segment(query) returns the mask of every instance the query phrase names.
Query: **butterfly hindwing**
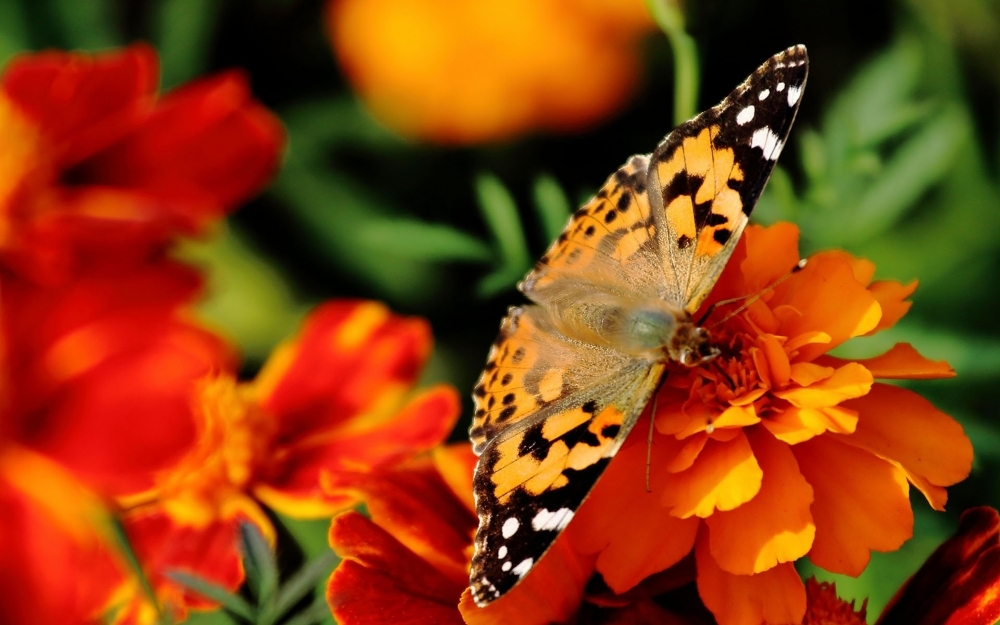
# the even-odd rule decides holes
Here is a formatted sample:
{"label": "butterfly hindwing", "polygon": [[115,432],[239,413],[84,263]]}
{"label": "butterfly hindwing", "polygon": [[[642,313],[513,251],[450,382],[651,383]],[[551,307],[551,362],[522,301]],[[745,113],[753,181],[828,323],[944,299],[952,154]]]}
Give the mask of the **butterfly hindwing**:
{"label": "butterfly hindwing", "polygon": [[474,481],[476,505],[480,513],[470,580],[473,596],[478,604],[484,605],[507,592],[538,562],[587,496],[636,421],[662,375],[663,365],[632,363],[629,367],[603,382],[581,390],[555,403],[492,440],[479,458]]}

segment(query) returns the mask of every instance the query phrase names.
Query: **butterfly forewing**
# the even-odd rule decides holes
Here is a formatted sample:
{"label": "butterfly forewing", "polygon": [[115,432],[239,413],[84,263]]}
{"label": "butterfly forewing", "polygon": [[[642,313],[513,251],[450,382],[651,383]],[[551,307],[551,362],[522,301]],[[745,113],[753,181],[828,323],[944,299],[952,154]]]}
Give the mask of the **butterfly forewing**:
{"label": "butterfly forewing", "polygon": [[[659,382],[668,363],[661,352],[624,349],[626,344],[595,340],[565,315],[587,312],[580,302],[608,313],[610,322],[627,318],[633,302],[648,308],[651,300],[685,323],[707,296],[732,253],[788,135],[798,107],[808,68],[805,48],[798,45],[772,57],[717,106],[680,126],[666,137],[651,155],[634,156],[607,181],[595,198],[574,213],[566,229],[520,286],[534,304],[511,309],[474,392],[476,413],[469,433],[479,459],[473,483],[479,520],[470,580],[473,598],[484,606],[512,589],[540,559],[573,516],[627,436]],[[602,325],[594,338],[612,337]]]}
{"label": "butterfly forewing", "polygon": [[767,181],[785,143],[799,106],[808,71],[808,61],[805,46],[795,46],[769,59],[718,105],[702,113],[671,132],[653,152],[647,176],[651,211],[662,227],[658,231],[659,248],[668,267],[666,273],[677,278],[665,285],[666,295],[693,314],[708,295],[731,254]]}

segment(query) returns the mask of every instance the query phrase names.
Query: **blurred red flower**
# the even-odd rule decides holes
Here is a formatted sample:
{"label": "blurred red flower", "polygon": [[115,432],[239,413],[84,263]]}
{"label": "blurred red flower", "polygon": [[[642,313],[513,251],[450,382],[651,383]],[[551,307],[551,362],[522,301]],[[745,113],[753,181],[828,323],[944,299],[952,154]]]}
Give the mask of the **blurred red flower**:
{"label": "blurred red flower", "polygon": [[377,119],[405,136],[448,144],[468,144],[508,139],[530,130],[576,130],[595,123],[620,108],[634,90],[640,74],[639,41],[654,25],[641,0],[508,0],[504,2],[451,2],[447,0],[331,0],[328,5],[328,31],[334,50],[348,79]]}
{"label": "blurred red flower", "polygon": [[10,63],[0,78],[0,287],[0,520],[3,534],[19,542],[5,546],[0,570],[4,583],[0,621],[7,623],[92,623],[108,605],[111,590],[128,578],[109,533],[111,499],[150,490],[161,472],[184,457],[197,440],[197,424],[190,406],[195,382],[235,367],[234,353],[224,341],[189,319],[188,307],[202,290],[199,273],[166,259],[163,251],[175,236],[197,233],[257,191],[275,170],[284,135],[277,119],[251,98],[243,74],[227,73],[188,85],[159,100],[157,96],[157,59],[151,48],[139,45],[104,54],[49,52],[22,55]]}
{"label": "blurred red flower", "polygon": [[[368,474],[393,466],[440,443],[452,431],[460,409],[456,390],[443,384],[413,394],[412,388],[432,345],[429,327],[423,320],[396,316],[380,303],[339,300],[319,307],[308,317],[297,337],[276,349],[254,382],[237,383],[234,367],[206,377],[197,384],[193,399],[197,435],[186,455],[157,476],[155,487],[124,502],[126,529],[166,610],[181,616],[187,608],[207,605],[163,576],[171,569],[186,570],[233,590],[243,579],[235,533],[240,521],[251,521],[272,541],[275,531],[260,504],[296,518],[323,517],[356,505],[359,498],[353,487]],[[142,622],[142,616],[150,613],[140,593],[133,591],[125,622]]]}
{"label": "blurred red flower", "polygon": [[158,64],[154,50],[144,45],[135,45],[123,50],[100,54],[49,52],[22,55],[11,61],[0,80],[0,191],[0,261],[8,267],[43,282],[57,282],[72,274],[81,261],[121,262],[122,258],[142,259],[176,235],[197,233],[258,191],[275,171],[283,141],[281,123],[251,97],[244,74],[232,71],[192,83],[159,98],[157,94]]}

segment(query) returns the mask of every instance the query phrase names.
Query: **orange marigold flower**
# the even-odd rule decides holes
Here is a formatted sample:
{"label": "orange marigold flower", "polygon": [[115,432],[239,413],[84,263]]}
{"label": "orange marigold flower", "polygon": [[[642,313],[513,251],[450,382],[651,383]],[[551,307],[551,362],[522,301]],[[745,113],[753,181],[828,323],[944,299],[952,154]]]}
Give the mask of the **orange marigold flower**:
{"label": "orange marigold flower", "polygon": [[466,144],[507,139],[530,130],[574,130],[590,125],[618,109],[633,91],[639,75],[638,39],[654,26],[641,0],[508,0],[504,2],[451,2],[447,0],[331,0],[328,6],[328,31],[335,51],[347,77],[377,118],[405,136],[443,143]]}
{"label": "orange marigold flower", "polygon": [[[849,362],[825,354],[849,339],[892,326],[906,311],[915,286],[871,280],[875,267],[839,251],[816,254],[806,266],[730,319],[724,307],[712,316],[725,320],[711,329],[722,352],[715,365],[671,372],[657,399],[651,466],[651,492],[646,492],[646,436],[630,437],[551,550],[516,588],[484,609],[476,607],[457,567],[459,548],[435,546],[431,539],[442,531],[469,532],[469,524],[435,512],[444,496],[417,495],[433,509],[419,512],[404,497],[419,488],[400,477],[401,487],[380,476],[354,484],[371,513],[371,521],[351,512],[334,519],[330,542],[346,560],[331,578],[328,597],[336,615],[345,625],[388,622],[378,605],[405,605],[414,622],[461,622],[447,608],[461,588],[460,614],[466,624],[563,622],[574,618],[617,623],[649,616],[652,622],[746,624],[802,622],[807,610],[807,590],[792,564],[803,555],[830,571],[858,575],[872,552],[897,549],[913,532],[907,485],[914,484],[937,509],[945,505],[945,487],[965,478],[971,467],[972,448],[958,423],[909,390],[874,382],[875,378],[908,379],[953,376],[947,364],[924,359],[910,345],[898,345],[880,357]],[[777,282],[799,262],[796,227],[785,224],[769,228],[749,227],[708,303],[755,295]],[[441,478],[421,478],[446,484],[470,512],[472,459],[436,464]],[[692,615],[663,601],[664,591],[678,600],[697,592],[697,603],[712,613]],[[635,428],[640,432],[649,427],[650,409]],[[978,542],[992,555],[995,538]]]}
{"label": "orange marigold flower", "polygon": [[[973,450],[960,425],[910,390],[874,382],[875,378],[913,379],[953,376],[950,366],[924,359],[911,346],[901,343],[880,357],[848,362],[825,354],[849,339],[892,326],[909,308],[905,300],[917,286],[872,280],[874,265],[841,252],[822,252],[811,258],[807,266],[757,299],[743,312],[710,329],[723,353],[709,366],[669,374],[658,397],[651,465],[652,493],[645,492],[646,442],[635,436],[627,442],[566,531],[577,550],[598,555],[596,567],[612,591],[625,592],[650,574],[666,569],[694,550],[700,596],[720,624],[799,622],[805,613],[807,593],[792,563],[807,554],[816,565],[837,573],[858,575],[868,563],[870,552],[896,550],[912,533],[913,520],[908,498],[908,483],[915,485],[936,509],[944,508],[946,487],[968,476]],[[796,227],[785,223],[769,228],[749,227],[706,306],[727,298],[752,296],[776,282],[799,262]],[[725,319],[725,308],[712,316]]]}
{"label": "orange marigold flower", "polygon": [[[440,443],[452,430],[460,409],[456,391],[447,385],[438,385],[412,395],[412,387],[431,346],[430,328],[423,320],[395,316],[375,302],[339,301],[320,306],[309,316],[297,338],[278,348],[253,382],[237,383],[234,368],[202,379],[194,394],[197,440],[185,457],[159,475],[154,488],[127,501],[126,527],[166,607],[182,614],[185,607],[200,607],[162,575],[169,569],[187,569],[228,588],[236,588],[243,579],[234,534],[239,521],[251,521],[271,540],[275,532],[260,503],[296,518],[329,516],[358,503],[355,484],[369,473],[390,467]],[[174,547],[181,544],[193,545],[182,553]],[[131,613],[143,612],[133,604]]]}
{"label": "orange marigold flower", "polygon": [[231,71],[188,85],[157,99],[157,59],[153,49],[139,44],[123,50],[101,54],[51,52],[23,55],[10,62],[0,81],[0,190],[0,262],[38,280],[52,282],[67,278],[82,259],[143,258],[176,234],[196,233],[260,189],[275,170],[284,137],[277,119],[251,97],[245,75]]}

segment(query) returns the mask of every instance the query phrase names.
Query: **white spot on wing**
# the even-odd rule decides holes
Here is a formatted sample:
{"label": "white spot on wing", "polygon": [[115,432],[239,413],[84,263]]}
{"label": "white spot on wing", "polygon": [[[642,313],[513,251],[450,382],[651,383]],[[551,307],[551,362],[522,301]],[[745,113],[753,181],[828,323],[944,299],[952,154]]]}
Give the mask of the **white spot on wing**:
{"label": "white spot on wing", "polygon": [[507,561],[503,563],[501,567],[502,571],[506,572],[510,570],[512,566],[511,562]]}
{"label": "white spot on wing", "polygon": [[736,118],[737,124],[743,125],[752,120],[754,116],[755,110],[754,106],[750,105],[740,111]]}
{"label": "white spot on wing", "polygon": [[777,92],[781,92],[785,89],[785,85],[786,86],[784,82],[779,82],[777,86],[776,87]]}
{"label": "white spot on wing", "polygon": [[512,572],[518,575],[519,578],[523,578],[531,568],[533,564],[533,558],[527,558],[518,564],[517,566],[513,567]]}
{"label": "white spot on wing", "polygon": [[501,528],[501,532],[504,538],[509,538],[515,534],[518,530],[520,525],[519,521],[515,518],[511,517],[506,520]]}
{"label": "white spot on wing", "polygon": [[751,147],[760,147],[763,153],[763,157],[768,160],[776,160],[781,151],[782,145],[777,135],[771,131],[770,127],[764,126],[754,131],[751,140]]}
{"label": "white spot on wing", "polygon": [[793,106],[798,100],[801,92],[801,86],[790,86],[788,90],[787,99],[789,106]]}
{"label": "white spot on wing", "polygon": [[498,559],[502,559],[506,558],[508,551],[507,547],[504,545],[499,548],[497,555]]}
{"label": "white spot on wing", "polygon": [[770,94],[770,90],[768,89],[763,89],[759,94],[759,100],[763,100],[767,98]]}
{"label": "white spot on wing", "polygon": [[543,509],[539,511],[532,521],[532,526],[535,531],[555,531],[562,530],[570,521],[574,515],[573,511],[567,508],[562,508],[551,513],[548,509]]}

